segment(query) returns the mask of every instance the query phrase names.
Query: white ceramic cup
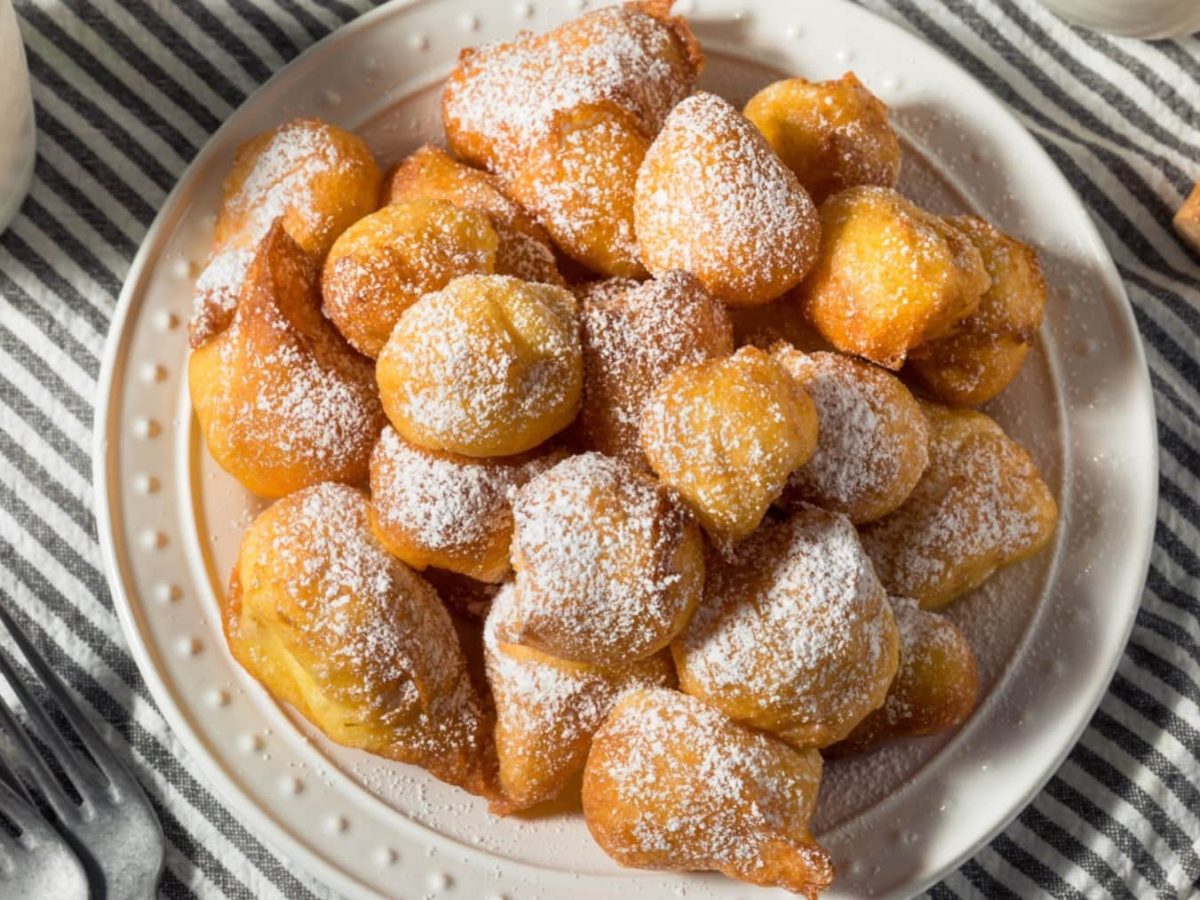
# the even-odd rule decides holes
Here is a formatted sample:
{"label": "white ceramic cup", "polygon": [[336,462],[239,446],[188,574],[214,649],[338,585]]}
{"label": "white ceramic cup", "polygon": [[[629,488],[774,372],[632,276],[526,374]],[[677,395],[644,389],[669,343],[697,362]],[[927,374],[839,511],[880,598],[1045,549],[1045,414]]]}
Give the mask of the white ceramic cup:
{"label": "white ceramic cup", "polygon": [[6,227],[16,213],[29,188],[32,177],[35,153],[35,128],[28,73],[23,46],[11,0],[0,0],[0,232]]}
{"label": "white ceramic cup", "polygon": [[1087,28],[1119,35],[1150,40],[1183,36],[1200,30],[1200,0],[1041,0],[1045,5],[1064,19]]}

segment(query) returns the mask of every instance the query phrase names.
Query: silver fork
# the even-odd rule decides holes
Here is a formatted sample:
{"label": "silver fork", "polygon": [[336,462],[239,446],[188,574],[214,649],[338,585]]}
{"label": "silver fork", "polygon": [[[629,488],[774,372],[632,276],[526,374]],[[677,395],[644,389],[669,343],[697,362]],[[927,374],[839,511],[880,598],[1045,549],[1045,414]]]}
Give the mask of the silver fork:
{"label": "silver fork", "polygon": [[36,788],[56,816],[61,831],[85,868],[93,897],[102,900],[121,900],[153,897],[162,870],[165,844],[160,824],[141,787],[92,726],[61,683],[0,602],[0,621],[92,759],[72,748],[13,667],[4,653],[0,653],[0,671],[24,708],[35,733],[46,746],[82,801],[77,804],[66,792],[0,696],[0,726],[10,734],[15,751],[14,765]]}
{"label": "silver fork", "polygon": [[78,858],[54,828],[40,815],[28,794],[0,757],[0,811],[19,832],[17,836],[11,835],[7,829],[0,828],[0,895],[15,898],[60,898],[64,900],[88,900],[88,884],[86,874]]}

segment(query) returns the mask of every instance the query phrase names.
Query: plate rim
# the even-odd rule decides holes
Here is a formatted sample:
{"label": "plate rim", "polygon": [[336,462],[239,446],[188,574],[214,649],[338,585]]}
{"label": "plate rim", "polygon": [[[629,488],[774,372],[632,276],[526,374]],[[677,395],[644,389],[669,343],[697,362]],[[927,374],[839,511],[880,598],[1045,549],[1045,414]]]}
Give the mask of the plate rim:
{"label": "plate rim", "polygon": [[[405,8],[420,5],[423,0],[391,0],[338,27],[296,56],[250,93],[211,134],[162,201],[131,262],[114,309],[104,343],[95,396],[91,470],[98,538],[107,582],[126,645],[158,711],[192,761],[201,770],[220,799],[251,821],[256,837],[303,868],[324,885],[351,896],[379,896],[372,889],[297,841],[245,792],[206,749],[204,741],[175,700],[138,627],[138,617],[125,582],[114,524],[109,437],[114,427],[115,379],[126,362],[119,357],[127,336],[135,290],[146,274],[151,247],[180,213],[174,208],[180,191],[207,162],[207,150],[231,125],[238,111],[325,49],[328,44],[367,28]],[[1037,796],[1077,744],[1107,692],[1132,632],[1151,562],[1157,519],[1160,462],[1155,401],[1144,343],[1123,280],[1086,204],[1047,152],[1003,101],[942,49],[915,32],[867,8],[846,2],[845,6],[873,19],[880,27],[902,33],[955,68],[959,76],[992,98],[1026,151],[1039,156],[1085,212],[1077,233],[1091,252],[1099,274],[1119,302],[1109,307],[1132,338],[1131,346],[1136,372],[1136,393],[1141,399],[1143,439],[1149,452],[1144,475],[1150,489],[1145,499],[1148,513],[1144,521],[1134,522],[1133,539],[1137,542],[1136,595],[1126,601],[1119,648],[1106,664],[1104,677],[1093,680],[1089,696],[1071,706],[1076,719],[1071,735],[1021,796],[1008,804],[1010,810],[964,850],[910,887],[912,895],[922,892],[954,871],[1002,832]]]}

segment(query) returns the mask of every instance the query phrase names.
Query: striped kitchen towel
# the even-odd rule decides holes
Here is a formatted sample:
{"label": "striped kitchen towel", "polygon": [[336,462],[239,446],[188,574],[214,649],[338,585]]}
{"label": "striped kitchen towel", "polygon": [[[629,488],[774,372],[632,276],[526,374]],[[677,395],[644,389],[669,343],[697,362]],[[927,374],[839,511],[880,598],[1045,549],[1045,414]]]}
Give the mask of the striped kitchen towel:
{"label": "striped kitchen towel", "polygon": [[[309,898],[329,895],[259,840],[198,776],[153,704],[124,645],[105,584],[92,509],[90,445],[97,372],[110,315],[134,253],[168,191],[207,138],[259,84],[304,48],[367,8],[366,0],[16,0],[33,80],[40,146],[32,192],[0,246],[0,598],[44,645],[55,667],[112,727],[112,738],[134,761],[162,819],[170,847],[162,892],[169,897]],[[1200,38],[1143,44],[1068,28],[1032,0],[862,0],[864,5],[941,47],[1013,109],[1061,168],[1094,215],[1128,289],[1147,348],[1157,404],[1162,480],[1154,555],[1137,625],[1111,689],[1078,746],[1045,789],[1006,831],[930,894],[936,897],[1187,897],[1200,893],[1200,407],[1200,267],[1170,231],[1170,217],[1200,172]]]}

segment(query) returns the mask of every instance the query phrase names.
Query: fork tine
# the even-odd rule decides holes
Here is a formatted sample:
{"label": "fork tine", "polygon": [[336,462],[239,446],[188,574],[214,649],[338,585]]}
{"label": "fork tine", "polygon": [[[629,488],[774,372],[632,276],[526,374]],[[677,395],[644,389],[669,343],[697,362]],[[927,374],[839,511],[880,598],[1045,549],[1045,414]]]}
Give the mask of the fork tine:
{"label": "fork tine", "polygon": [[17,758],[17,765],[25,769],[56,814],[65,822],[74,821],[78,815],[79,809],[66,794],[42,757],[36,750],[4,699],[0,696],[0,724],[10,735]]}
{"label": "fork tine", "polygon": [[68,745],[58,727],[53,722],[14,667],[4,652],[0,652],[0,674],[7,680],[20,701],[35,732],[48,747],[62,769],[82,796],[86,795],[86,788],[103,788],[107,783],[105,778],[73,748]]}
{"label": "fork tine", "polygon": [[5,877],[15,870],[16,864],[16,856],[20,851],[20,845],[14,838],[0,829],[0,885],[5,881]]}
{"label": "fork tine", "polygon": [[3,752],[0,752],[0,780],[7,784],[7,786],[15,791],[32,806],[35,806],[33,799],[24,783],[18,776],[9,763]]}
{"label": "fork tine", "polygon": [[[20,794],[6,783],[0,781],[0,811],[23,832],[29,832],[37,830],[37,823],[46,824],[37,809],[27,797]],[[0,838],[13,839],[0,828]]]}
{"label": "fork tine", "polygon": [[[118,782],[127,773],[108,745],[96,731],[85,714],[74,700],[60,678],[49,666],[11,616],[4,604],[0,602],[0,620],[34,672],[57,702],[61,711],[91,755],[102,774],[111,782]],[[103,780],[96,777],[95,768],[89,764],[85,764],[88,778],[93,785],[103,787]],[[72,759],[78,759],[79,755],[67,747]],[[0,654],[0,664],[6,662]],[[58,734],[57,729],[52,729],[54,735]],[[49,724],[43,713],[42,717]]]}
{"label": "fork tine", "polygon": [[[6,829],[0,827],[0,885],[4,882],[4,875],[15,869],[18,855],[23,851],[19,840],[8,833]],[[7,815],[8,811],[5,798],[0,798],[0,811]]]}

